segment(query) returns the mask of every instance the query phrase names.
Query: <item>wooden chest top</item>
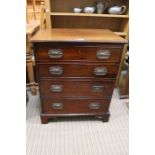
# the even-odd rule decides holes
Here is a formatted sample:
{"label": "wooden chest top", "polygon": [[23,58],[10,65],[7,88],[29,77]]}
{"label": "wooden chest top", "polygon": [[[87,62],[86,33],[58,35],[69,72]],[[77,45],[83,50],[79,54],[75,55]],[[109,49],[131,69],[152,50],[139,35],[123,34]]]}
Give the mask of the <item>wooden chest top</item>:
{"label": "wooden chest top", "polygon": [[35,35],[31,38],[31,42],[90,42],[107,43],[123,43],[121,44],[127,43],[127,40],[124,39],[115,34],[111,31],[106,29],[57,29],[53,28],[55,29],[49,29],[41,30]]}

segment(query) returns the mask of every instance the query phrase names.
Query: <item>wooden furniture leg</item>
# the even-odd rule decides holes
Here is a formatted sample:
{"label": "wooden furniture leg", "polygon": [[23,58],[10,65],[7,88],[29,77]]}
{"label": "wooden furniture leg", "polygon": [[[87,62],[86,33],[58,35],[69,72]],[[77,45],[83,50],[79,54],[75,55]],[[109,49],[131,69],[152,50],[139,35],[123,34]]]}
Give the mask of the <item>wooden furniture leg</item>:
{"label": "wooden furniture leg", "polygon": [[27,39],[26,37],[27,41],[27,46],[26,59],[26,63],[28,74],[29,79],[30,83],[31,93],[32,95],[36,95],[37,94],[37,90],[36,89],[34,77],[33,64],[31,56],[31,50],[29,41],[30,37],[30,35],[27,35]]}
{"label": "wooden furniture leg", "polygon": [[36,95],[37,93],[34,80],[34,76],[33,72],[34,74],[33,69],[33,64],[30,60],[30,62],[27,62],[26,66],[27,65],[28,74],[30,82],[30,86],[32,95]]}

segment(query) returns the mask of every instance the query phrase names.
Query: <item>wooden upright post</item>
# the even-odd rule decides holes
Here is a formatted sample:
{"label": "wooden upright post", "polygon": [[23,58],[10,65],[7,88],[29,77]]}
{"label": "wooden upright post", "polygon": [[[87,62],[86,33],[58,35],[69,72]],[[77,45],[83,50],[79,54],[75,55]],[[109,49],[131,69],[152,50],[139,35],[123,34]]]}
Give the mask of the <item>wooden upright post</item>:
{"label": "wooden upright post", "polygon": [[52,26],[50,12],[51,11],[50,7],[51,9],[50,4],[50,0],[45,0],[46,14],[46,28],[51,28]]}

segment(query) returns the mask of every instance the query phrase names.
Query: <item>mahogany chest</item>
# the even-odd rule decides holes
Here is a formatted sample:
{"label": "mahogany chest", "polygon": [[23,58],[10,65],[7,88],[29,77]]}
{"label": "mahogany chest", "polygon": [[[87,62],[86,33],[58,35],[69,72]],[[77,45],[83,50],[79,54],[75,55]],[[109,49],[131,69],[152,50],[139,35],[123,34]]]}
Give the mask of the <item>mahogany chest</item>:
{"label": "mahogany chest", "polygon": [[35,59],[37,71],[37,75],[39,84],[39,88],[42,111],[41,112],[41,123],[47,123],[49,119],[56,117],[69,116],[95,116],[101,119],[106,123],[109,119],[110,114],[109,112],[109,108],[119,67],[122,55],[122,50],[126,40],[116,35],[108,30],[99,30],[77,29],[51,29],[47,30],[40,30],[31,40],[35,54]]}

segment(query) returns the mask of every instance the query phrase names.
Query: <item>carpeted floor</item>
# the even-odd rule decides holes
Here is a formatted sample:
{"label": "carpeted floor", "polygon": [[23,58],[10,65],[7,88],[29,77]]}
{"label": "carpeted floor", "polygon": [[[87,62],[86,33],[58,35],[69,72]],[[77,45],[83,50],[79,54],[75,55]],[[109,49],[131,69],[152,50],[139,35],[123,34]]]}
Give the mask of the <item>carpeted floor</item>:
{"label": "carpeted floor", "polygon": [[113,96],[110,108],[111,117],[109,123],[104,123],[98,120],[95,120],[88,117],[86,118],[81,117],[77,118],[62,118],[49,123],[44,125],[40,124],[40,103],[39,96],[31,96],[29,93],[29,101],[27,107],[27,155],[128,155],[128,108],[125,103],[118,98],[118,93],[115,89]]}

